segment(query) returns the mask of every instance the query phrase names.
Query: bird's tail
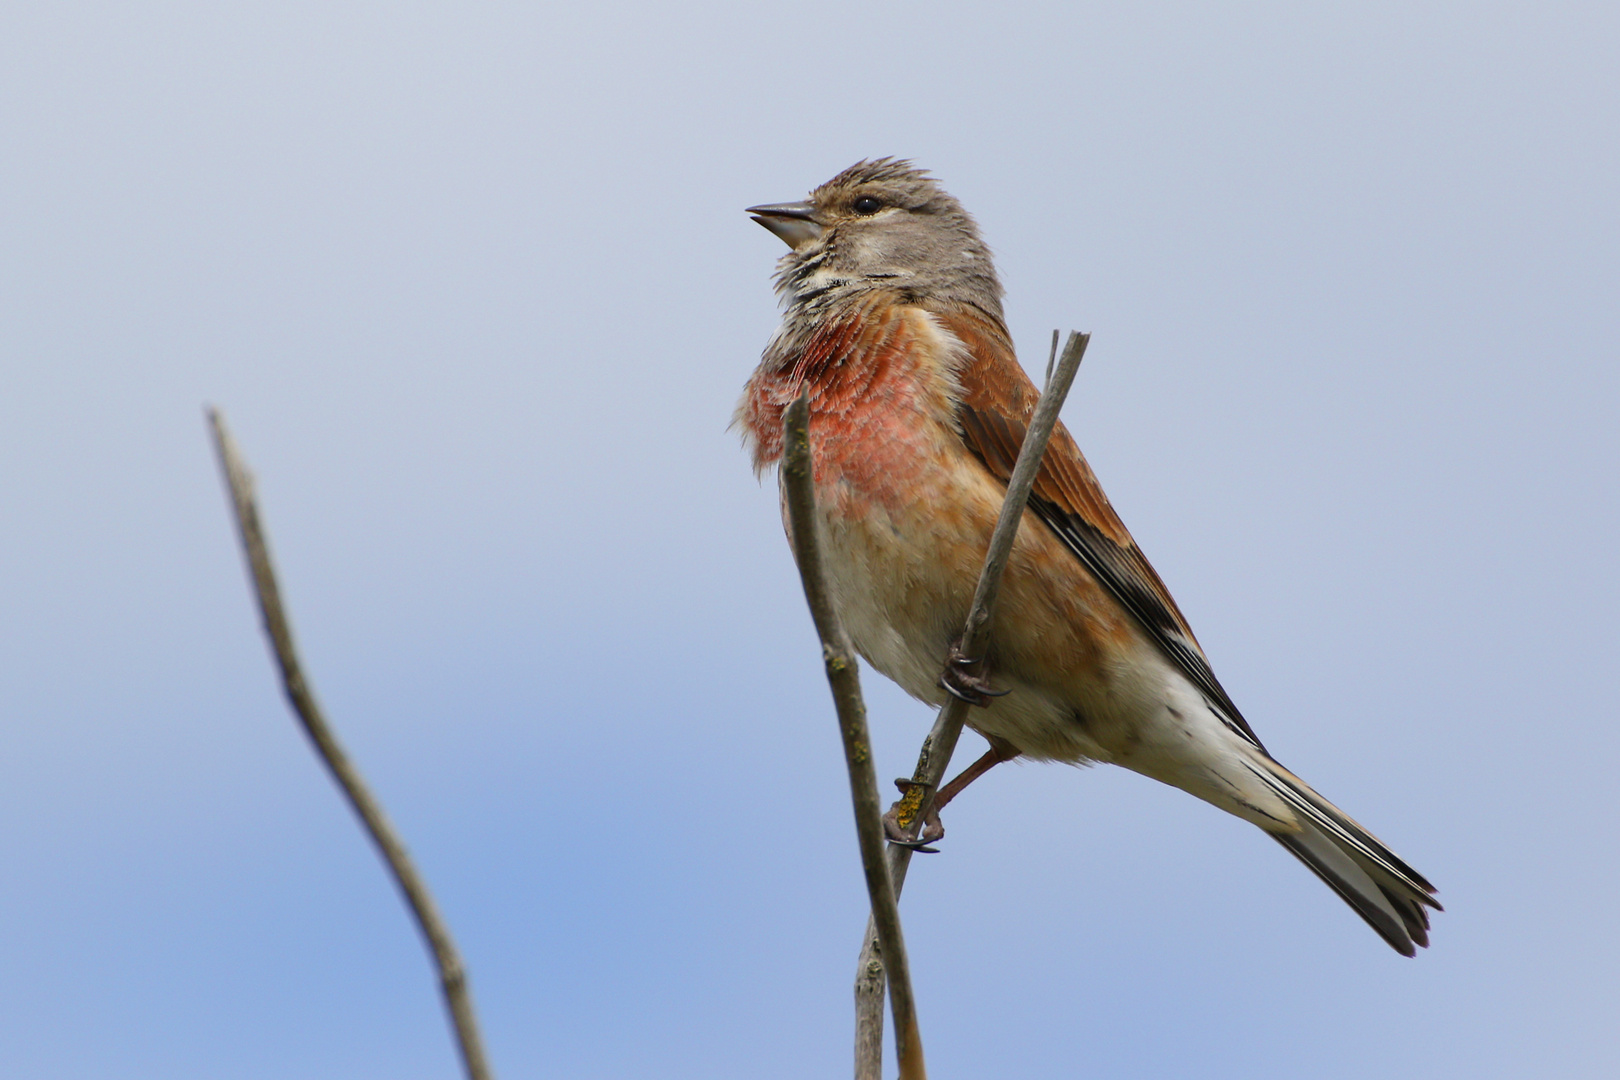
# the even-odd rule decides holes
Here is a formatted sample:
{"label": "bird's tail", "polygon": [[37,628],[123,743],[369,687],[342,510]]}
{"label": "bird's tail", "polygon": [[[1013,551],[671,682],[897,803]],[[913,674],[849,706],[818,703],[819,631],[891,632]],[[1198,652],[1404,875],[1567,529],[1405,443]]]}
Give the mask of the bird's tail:
{"label": "bird's tail", "polygon": [[1314,791],[1309,785],[1267,757],[1248,763],[1257,776],[1294,811],[1301,829],[1294,833],[1267,829],[1268,834],[1303,862],[1356,911],[1396,951],[1408,957],[1415,955],[1415,946],[1428,947],[1428,908],[1442,909],[1433,898],[1434,887],[1368,831]]}

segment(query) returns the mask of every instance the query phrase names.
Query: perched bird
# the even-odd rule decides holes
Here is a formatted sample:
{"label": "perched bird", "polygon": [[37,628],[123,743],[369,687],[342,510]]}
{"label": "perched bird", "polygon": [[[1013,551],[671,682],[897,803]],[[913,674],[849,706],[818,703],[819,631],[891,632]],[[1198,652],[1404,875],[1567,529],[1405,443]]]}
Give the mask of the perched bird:
{"label": "perched bird", "polygon": [[1182,789],[1263,829],[1326,882],[1397,951],[1410,957],[1426,939],[1434,887],[1371,834],[1271,757],[1220,684],[1174,600],[1117,516],[1073,439],[1060,424],[1052,437],[1005,574],[988,656],[949,664],[1038,391],[1015,359],[990,252],[961,204],[911,163],[888,158],[858,163],[814,190],[807,201],[751,207],[754,219],[788,244],[775,280],[786,314],[744,391],[735,417],[760,473],[781,460],[783,409],[807,389],[818,509],[830,586],[852,644],[874,667],[916,697],[937,707],[953,692],[978,704],[969,723],[998,748],[986,757],[1112,763]]}

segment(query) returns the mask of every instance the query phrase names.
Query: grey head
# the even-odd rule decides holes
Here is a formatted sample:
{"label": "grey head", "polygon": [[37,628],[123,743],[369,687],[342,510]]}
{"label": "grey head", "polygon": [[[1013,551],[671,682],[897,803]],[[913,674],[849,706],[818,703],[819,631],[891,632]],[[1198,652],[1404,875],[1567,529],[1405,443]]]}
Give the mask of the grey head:
{"label": "grey head", "polygon": [[780,262],[776,287],[788,305],[817,308],[875,289],[896,290],[913,303],[968,303],[1001,321],[1001,290],[989,249],[980,237],[974,219],[930,176],[907,161],[886,158],[856,163],[816,189],[802,202],[754,206],[746,211],[793,249]]}

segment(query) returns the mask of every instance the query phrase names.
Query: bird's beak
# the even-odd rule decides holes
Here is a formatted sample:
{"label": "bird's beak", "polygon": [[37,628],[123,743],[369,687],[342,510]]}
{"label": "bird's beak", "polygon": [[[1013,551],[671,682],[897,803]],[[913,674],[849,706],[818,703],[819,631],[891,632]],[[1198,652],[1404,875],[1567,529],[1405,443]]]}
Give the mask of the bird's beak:
{"label": "bird's beak", "polygon": [[754,216],[753,220],[767,229],[784,241],[790,248],[797,250],[821,237],[824,231],[823,226],[814,219],[814,205],[809,202],[753,206],[744,211]]}

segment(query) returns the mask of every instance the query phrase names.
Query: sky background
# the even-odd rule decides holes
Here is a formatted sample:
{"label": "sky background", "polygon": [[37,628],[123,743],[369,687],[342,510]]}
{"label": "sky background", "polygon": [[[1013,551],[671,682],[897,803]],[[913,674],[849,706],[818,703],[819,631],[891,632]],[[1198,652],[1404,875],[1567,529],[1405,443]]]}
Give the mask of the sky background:
{"label": "sky background", "polygon": [[[1442,890],[1431,951],[1400,959],[1322,885],[1251,826],[1121,769],[1001,768],[950,809],[944,853],[915,862],[902,905],[933,1077],[1609,1077],[1620,1074],[1615,543],[1620,442],[1620,8],[1611,3],[969,4],[98,3],[10,0],[0,28],[0,1073],[44,1078],[449,1077],[457,1067],[423,949],[382,869],[284,707],[260,633],[202,421],[205,402],[223,407],[255,473],[292,615],[317,692],[417,855],[466,953],[493,1063],[503,1078],[847,1076],[853,969],[865,903],[830,701],[768,480],[756,483],[728,420],[778,315],[768,281],[782,246],[740,210],[795,197],[862,157],[901,154],[934,171],[977,217],[998,258],[1013,334],[1034,369],[1055,326],[1095,335],[1064,417],[1249,719],[1277,756],[1390,843]],[[880,778],[907,774],[930,714],[868,673]]]}

